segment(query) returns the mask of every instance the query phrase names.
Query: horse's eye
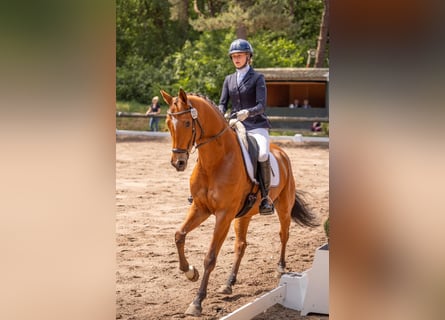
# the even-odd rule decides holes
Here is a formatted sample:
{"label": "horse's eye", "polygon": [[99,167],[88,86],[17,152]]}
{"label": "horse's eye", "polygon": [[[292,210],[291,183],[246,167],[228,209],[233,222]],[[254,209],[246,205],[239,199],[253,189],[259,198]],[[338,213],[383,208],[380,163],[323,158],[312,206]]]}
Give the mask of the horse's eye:
{"label": "horse's eye", "polygon": [[185,124],[186,129],[187,128],[190,127],[190,121],[186,121]]}

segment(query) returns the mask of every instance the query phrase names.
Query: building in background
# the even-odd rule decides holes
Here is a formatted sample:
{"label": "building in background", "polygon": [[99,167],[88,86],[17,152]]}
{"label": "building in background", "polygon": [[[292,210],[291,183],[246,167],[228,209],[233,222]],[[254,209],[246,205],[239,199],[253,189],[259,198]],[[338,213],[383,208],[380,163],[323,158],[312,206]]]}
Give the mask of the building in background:
{"label": "building in background", "polygon": [[[286,128],[290,126],[296,129],[306,129],[310,130],[313,121],[317,121],[328,122],[329,114],[329,92],[328,88],[329,78],[329,68],[255,68],[256,71],[264,74],[267,88],[267,114],[272,117],[274,128]],[[299,108],[289,108],[289,105],[297,98],[301,104],[304,99],[308,99],[311,106],[309,109]],[[274,120],[274,117],[294,117],[301,120],[293,122]],[[307,117],[307,121],[303,120]]]}

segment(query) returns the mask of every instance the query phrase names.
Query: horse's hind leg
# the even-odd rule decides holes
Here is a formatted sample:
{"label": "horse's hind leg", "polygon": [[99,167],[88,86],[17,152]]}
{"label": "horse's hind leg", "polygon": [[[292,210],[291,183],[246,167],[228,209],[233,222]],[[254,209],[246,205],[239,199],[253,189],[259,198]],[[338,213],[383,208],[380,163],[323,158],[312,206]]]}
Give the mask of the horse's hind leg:
{"label": "horse's hind leg", "polygon": [[246,241],[248,227],[251,219],[251,217],[246,217],[244,218],[240,218],[235,220],[234,224],[235,234],[236,235],[234,249],[235,257],[231,272],[227,281],[225,285],[220,288],[219,292],[225,294],[232,294],[232,286],[236,283],[236,279],[240,264],[245,252],[247,245],[247,239]]}
{"label": "horse's hind leg", "polygon": [[289,232],[291,221],[291,208],[289,205],[289,201],[283,201],[277,200],[275,204],[276,211],[278,215],[280,223],[280,232],[279,232],[281,244],[280,256],[277,269],[278,275],[279,276],[286,272],[286,263],[285,259],[286,251],[286,247],[289,237]]}
{"label": "horse's hind leg", "polygon": [[192,204],[185,220],[179,229],[175,232],[175,241],[178,253],[179,259],[179,269],[184,272],[187,278],[191,281],[197,281],[199,278],[199,274],[197,270],[192,266],[190,266],[186,258],[184,249],[185,245],[185,239],[187,234],[198,226],[209,217],[210,213],[206,212],[200,212],[196,206]]}

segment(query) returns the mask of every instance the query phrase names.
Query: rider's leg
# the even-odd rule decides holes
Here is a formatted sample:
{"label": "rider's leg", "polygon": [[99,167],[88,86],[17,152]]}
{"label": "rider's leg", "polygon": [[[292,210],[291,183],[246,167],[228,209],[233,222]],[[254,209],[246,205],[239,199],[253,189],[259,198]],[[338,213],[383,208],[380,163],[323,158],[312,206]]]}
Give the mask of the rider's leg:
{"label": "rider's leg", "polygon": [[269,135],[267,129],[256,129],[248,131],[250,135],[254,136],[258,144],[259,150],[259,155],[258,159],[259,163],[259,168],[261,176],[260,183],[262,183],[261,191],[262,199],[260,205],[260,214],[264,215],[268,215],[274,213],[274,207],[272,202],[268,195],[270,186],[271,176],[270,164],[269,155]]}

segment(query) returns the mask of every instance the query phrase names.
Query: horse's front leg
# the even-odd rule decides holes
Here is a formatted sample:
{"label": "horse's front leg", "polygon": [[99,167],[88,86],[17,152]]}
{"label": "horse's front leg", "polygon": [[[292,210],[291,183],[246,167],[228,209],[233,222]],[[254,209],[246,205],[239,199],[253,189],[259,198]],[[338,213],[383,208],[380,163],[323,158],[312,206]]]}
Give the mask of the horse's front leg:
{"label": "horse's front leg", "polygon": [[198,292],[195,298],[184,314],[196,316],[200,316],[202,311],[202,301],[206,298],[207,292],[208,283],[211,272],[214,270],[219,252],[226,237],[230,227],[231,219],[227,218],[224,214],[220,215],[216,214],[216,219],[214,231],[210,247],[206,255],[204,262],[204,272]]}
{"label": "horse's front leg", "polygon": [[237,276],[242,258],[243,258],[247,245],[247,233],[249,224],[251,220],[251,217],[247,216],[242,218],[236,219],[234,224],[235,236],[236,236],[235,240],[234,249],[235,254],[234,262],[228,279],[225,285],[220,288],[219,292],[225,294],[232,294],[232,287],[236,282]]}
{"label": "horse's front leg", "polygon": [[195,204],[192,204],[187,215],[185,220],[179,229],[175,232],[175,241],[179,257],[179,269],[184,272],[187,278],[191,281],[197,281],[199,278],[199,274],[195,267],[189,265],[185,255],[185,243],[186,235],[198,226],[209,217],[210,213],[203,210],[198,209]]}

